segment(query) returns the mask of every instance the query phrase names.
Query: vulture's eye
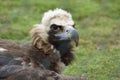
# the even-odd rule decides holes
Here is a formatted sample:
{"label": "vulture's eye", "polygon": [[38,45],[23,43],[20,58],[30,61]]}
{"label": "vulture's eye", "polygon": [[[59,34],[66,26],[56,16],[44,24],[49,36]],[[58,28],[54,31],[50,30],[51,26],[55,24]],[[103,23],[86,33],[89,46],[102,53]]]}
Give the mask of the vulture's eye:
{"label": "vulture's eye", "polygon": [[56,32],[61,30],[61,26],[54,24],[53,24],[50,26],[51,30]]}

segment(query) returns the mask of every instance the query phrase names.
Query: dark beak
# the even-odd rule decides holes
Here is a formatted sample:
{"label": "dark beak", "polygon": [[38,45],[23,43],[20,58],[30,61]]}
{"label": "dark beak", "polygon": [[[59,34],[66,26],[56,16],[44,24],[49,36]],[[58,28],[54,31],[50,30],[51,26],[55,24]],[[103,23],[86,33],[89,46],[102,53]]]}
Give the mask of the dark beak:
{"label": "dark beak", "polygon": [[68,26],[63,33],[58,34],[54,35],[60,39],[58,40],[65,41],[73,41],[77,44],[75,45],[78,46],[79,39],[79,35],[77,31],[77,30],[70,26]]}

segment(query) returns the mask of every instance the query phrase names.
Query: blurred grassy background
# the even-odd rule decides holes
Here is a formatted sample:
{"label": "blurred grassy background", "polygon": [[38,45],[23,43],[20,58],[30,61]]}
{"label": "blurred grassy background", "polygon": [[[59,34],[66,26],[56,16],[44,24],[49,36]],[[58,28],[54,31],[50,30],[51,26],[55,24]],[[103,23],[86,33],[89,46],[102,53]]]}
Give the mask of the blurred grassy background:
{"label": "blurred grassy background", "polygon": [[29,31],[32,27],[32,25],[37,24],[35,23],[40,23],[42,16],[44,12],[49,10],[50,9],[61,8],[71,12],[71,14],[72,14],[76,24],[76,28],[78,29],[80,36],[79,46],[75,50],[76,54],[76,58],[75,62],[71,65],[67,67],[64,73],[66,75],[80,76],[82,75],[86,76],[91,80],[120,80],[120,0],[0,0],[0,38],[5,39],[10,39],[20,41],[25,41],[30,40]]}

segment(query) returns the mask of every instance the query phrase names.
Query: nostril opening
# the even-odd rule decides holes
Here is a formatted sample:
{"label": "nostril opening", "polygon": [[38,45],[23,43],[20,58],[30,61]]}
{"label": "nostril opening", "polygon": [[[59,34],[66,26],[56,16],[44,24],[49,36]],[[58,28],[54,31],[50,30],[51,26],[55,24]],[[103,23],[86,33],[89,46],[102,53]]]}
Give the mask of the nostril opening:
{"label": "nostril opening", "polygon": [[70,30],[66,30],[67,34],[69,31]]}

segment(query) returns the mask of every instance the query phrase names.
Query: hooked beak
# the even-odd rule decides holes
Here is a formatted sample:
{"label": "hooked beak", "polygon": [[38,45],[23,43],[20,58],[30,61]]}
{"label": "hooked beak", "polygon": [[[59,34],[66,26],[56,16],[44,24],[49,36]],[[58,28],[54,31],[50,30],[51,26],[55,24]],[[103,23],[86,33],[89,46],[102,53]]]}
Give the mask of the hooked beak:
{"label": "hooked beak", "polygon": [[77,44],[75,45],[78,46],[79,36],[79,35],[76,29],[75,30],[72,26],[68,26],[63,33],[58,34],[54,35],[59,38],[60,41],[73,41]]}

